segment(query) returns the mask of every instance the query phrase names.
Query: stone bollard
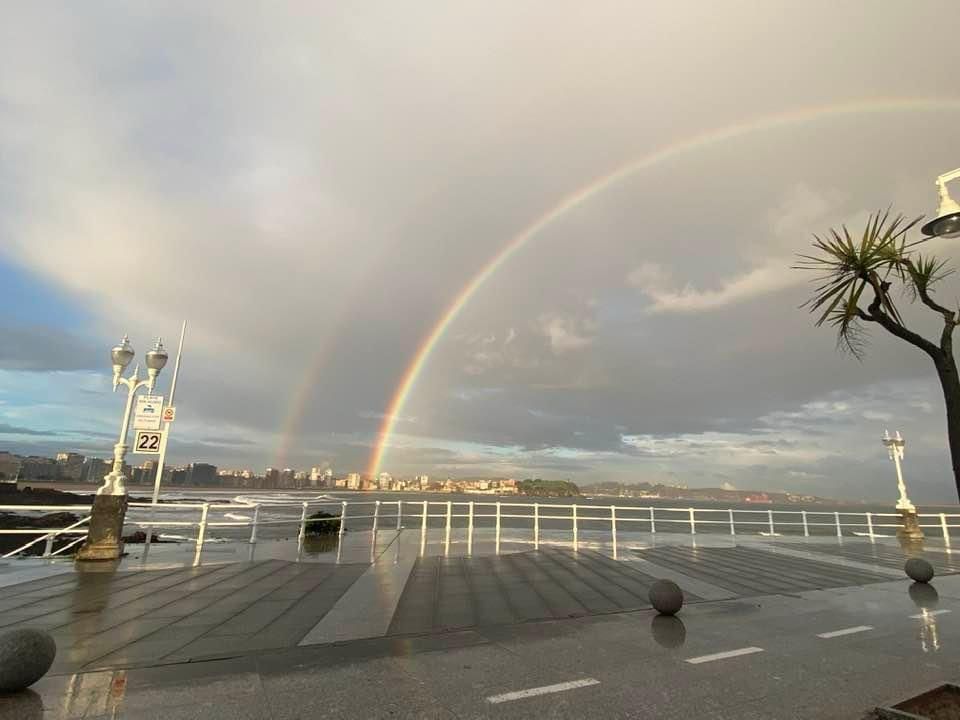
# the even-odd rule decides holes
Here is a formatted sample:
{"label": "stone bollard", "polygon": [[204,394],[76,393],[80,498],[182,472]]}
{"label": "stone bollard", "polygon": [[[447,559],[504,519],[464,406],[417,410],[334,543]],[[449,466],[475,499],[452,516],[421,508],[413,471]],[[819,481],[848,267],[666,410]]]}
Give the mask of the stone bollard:
{"label": "stone bollard", "polygon": [[914,557],[907,560],[903,569],[909,578],[919,583],[928,583],[934,576],[934,568],[926,559]]}
{"label": "stone bollard", "polygon": [[22,690],[37,682],[52,667],[56,654],[56,643],[48,633],[33,629],[19,629],[0,634],[0,692],[14,692]]}
{"label": "stone bollard", "polygon": [[682,608],[683,602],[683,595],[682,591],[678,585],[672,581],[664,579],[659,579],[650,588],[648,595],[651,604],[660,614],[670,616],[674,615]]}

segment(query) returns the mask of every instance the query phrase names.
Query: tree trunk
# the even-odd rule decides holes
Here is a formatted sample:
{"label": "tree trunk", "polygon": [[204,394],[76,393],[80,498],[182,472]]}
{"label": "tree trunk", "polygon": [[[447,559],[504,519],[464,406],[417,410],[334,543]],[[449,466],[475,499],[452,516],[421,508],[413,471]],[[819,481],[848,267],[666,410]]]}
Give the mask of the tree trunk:
{"label": "tree trunk", "polygon": [[958,373],[956,364],[951,354],[935,363],[944,396],[947,419],[948,439],[955,483],[960,498],[960,377]]}

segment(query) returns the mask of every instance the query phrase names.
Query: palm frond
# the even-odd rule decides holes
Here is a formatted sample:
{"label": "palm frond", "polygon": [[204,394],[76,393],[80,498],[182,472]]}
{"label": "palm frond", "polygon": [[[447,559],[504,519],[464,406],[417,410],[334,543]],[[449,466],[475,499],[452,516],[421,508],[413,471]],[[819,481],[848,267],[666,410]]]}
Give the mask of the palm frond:
{"label": "palm frond", "polygon": [[[905,238],[907,232],[920,221],[920,216],[908,222],[902,214],[892,217],[890,208],[870,215],[861,234],[855,239],[844,224],[839,229],[831,228],[824,235],[813,235],[811,254],[799,254],[793,268],[818,272],[813,281],[816,285],[810,298],[801,306],[818,315],[815,325],[829,324],[837,329],[839,346],[860,358],[866,342],[866,332],[859,314],[859,303],[865,288],[882,288],[876,298],[885,314],[902,324],[900,313],[886,288],[891,277],[909,285],[909,270],[903,261],[910,256],[910,249],[924,240],[908,243]],[[942,264],[925,262],[923,274],[933,282],[943,277],[946,271]]]}

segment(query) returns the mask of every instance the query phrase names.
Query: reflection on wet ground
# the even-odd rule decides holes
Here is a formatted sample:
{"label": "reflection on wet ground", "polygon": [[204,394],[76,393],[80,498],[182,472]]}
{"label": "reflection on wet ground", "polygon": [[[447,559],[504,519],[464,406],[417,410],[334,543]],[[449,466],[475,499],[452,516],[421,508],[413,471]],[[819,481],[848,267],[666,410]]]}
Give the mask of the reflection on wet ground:
{"label": "reflection on wet ground", "polygon": [[673,616],[658,615],[651,618],[650,626],[653,639],[662,647],[672,649],[680,647],[683,645],[686,639],[686,628],[683,622],[679,617]]}
{"label": "reflection on wet ground", "polygon": [[[146,569],[128,561],[6,585],[0,598],[0,628],[40,627],[52,632],[60,648],[54,670],[29,693],[0,699],[0,718],[138,717],[150,707],[166,720],[193,717],[293,717],[304,712],[305,695],[287,692],[305,674],[315,686],[322,667],[326,700],[329,682],[348,681],[361,671],[402,684],[406,703],[397,713],[413,716],[478,715],[461,704],[480,686],[488,695],[588,675],[613,688],[626,681],[626,667],[635,686],[660,681],[646,701],[669,694],[677,708],[698,709],[739,702],[738,712],[758,698],[756,672],[795,677],[798,688],[838,681],[851,675],[880,702],[907,676],[915,683],[954,670],[958,635],[947,613],[960,610],[960,577],[938,576],[932,585],[912,584],[891,565],[899,546],[847,540],[831,556],[829,544],[706,544],[641,548],[616,560],[596,549],[551,549],[493,555],[442,554],[447,547],[433,535],[421,558],[419,533],[384,532],[374,545],[358,533],[339,546],[335,537],[307,537],[298,557],[271,557],[271,543],[258,544],[253,562],[217,562],[231,555],[211,553],[200,566],[157,562]],[[662,571],[684,588],[688,601],[678,618],[651,614],[646,591]],[[338,716],[376,717],[397,698],[357,697],[355,691]],[[240,709],[235,696],[208,703],[205,697],[241,678],[257,689]],[[699,683],[712,684],[712,666],[732,671],[731,688],[701,697]],[[910,666],[900,680],[884,685],[878,679],[893,674],[894,661]],[[570,717],[597,716],[597,707],[583,707]],[[410,688],[410,677],[421,678],[426,696]],[[613,692],[609,716],[617,716],[616,701],[627,696]],[[952,559],[945,550],[930,548],[926,556],[946,555],[945,568]],[[691,698],[671,694],[677,685],[688,687]],[[753,676],[736,674],[739,667],[754,667]],[[480,685],[473,669],[483,667]],[[201,666],[214,674],[204,681]],[[252,546],[234,548],[245,556]]]}

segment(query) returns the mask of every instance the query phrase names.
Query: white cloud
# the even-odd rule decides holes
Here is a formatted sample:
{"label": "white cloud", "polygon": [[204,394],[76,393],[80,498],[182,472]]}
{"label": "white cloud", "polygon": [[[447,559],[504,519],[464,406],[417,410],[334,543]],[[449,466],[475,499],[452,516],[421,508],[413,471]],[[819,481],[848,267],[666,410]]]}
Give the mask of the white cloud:
{"label": "white cloud", "polygon": [[594,342],[594,323],[589,319],[555,313],[545,313],[539,317],[537,323],[539,332],[549,339],[551,350],[558,355],[581,349],[590,345]]}
{"label": "white cloud", "polygon": [[711,310],[781,290],[801,283],[807,279],[795,270],[790,269],[791,257],[778,257],[745,273],[723,281],[718,289],[698,289],[689,284],[678,290],[670,287],[670,275],[662,266],[648,263],[640,266],[629,274],[628,281],[639,289],[652,301],[647,310],[652,313],[667,312],[687,313]]}

